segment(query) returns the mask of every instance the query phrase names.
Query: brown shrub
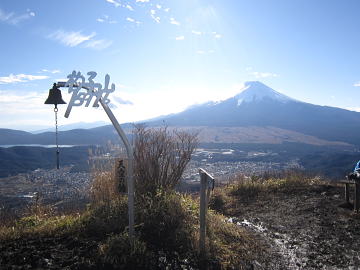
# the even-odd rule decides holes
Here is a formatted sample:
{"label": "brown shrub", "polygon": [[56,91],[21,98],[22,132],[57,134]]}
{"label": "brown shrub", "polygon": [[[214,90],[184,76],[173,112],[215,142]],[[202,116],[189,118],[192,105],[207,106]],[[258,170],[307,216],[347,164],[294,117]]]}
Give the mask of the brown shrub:
{"label": "brown shrub", "polygon": [[156,194],[157,190],[173,190],[178,183],[197,145],[197,135],[177,130],[170,131],[167,127],[152,129],[145,128],[142,124],[135,127],[135,148],[134,152],[135,167],[134,165],[135,176],[136,192],[143,194],[149,193]]}

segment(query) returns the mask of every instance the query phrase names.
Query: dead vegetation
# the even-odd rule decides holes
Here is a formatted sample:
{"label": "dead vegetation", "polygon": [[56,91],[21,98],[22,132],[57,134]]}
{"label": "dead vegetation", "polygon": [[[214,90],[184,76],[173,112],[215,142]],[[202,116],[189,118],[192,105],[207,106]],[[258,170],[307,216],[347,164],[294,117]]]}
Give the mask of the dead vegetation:
{"label": "dead vegetation", "polygon": [[155,194],[157,190],[173,190],[179,182],[184,171],[191,158],[192,154],[196,148],[197,144],[197,135],[188,133],[183,131],[175,130],[169,131],[167,127],[155,129],[149,129],[141,125],[135,126],[135,147],[134,152],[136,179],[136,188],[139,193],[144,194],[148,193]]}
{"label": "dead vegetation", "polygon": [[91,202],[85,211],[68,215],[48,214],[38,202],[26,216],[16,221],[10,226],[1,226],[0,231],[0,269],[21,269],[36,268],[59,269],[196,269],[207,267],[211,269],[248,269],[257,258],[257,253],[248,252],[257,244],[244,230],[228,222],[226,217],[209,210],[208,236],[206,245],[208,251],[205,257],[200,258],[198,251],[199,233],[199,200],[195,197],[178,193],[174,190],[196,146],[196,135],[180,132],[169,132],[166,128],[153,130],[137,127],[135,141],[135,153],[136,163],[135,168],[136,180],[135,213],[136,235],[133,246],[130,246],[127,219],[128,215],[127,196],[120,189],[119,179],[115,177],[114,169],[105,164],[94,169],[92,173],[94,179],[90,192]]}
{"label": "dead vegetation", "polygon": [[[182,147],[185,152],[173,151],[166,152],[159,143],[158,147],[145,147],[145,142],[151,143],[158,135],[163,143],[176,139],[165,129],[155,131],[139,130],[142,137],[138,154],[138,162],[147,163],[140,166],[142,171],[137,173],[137,188],[143,192],[136,192],[135,203],[136,236],[132,248],[129,241],[127,215],[127,197],[115,172],[109,164],[99,166],[93,170],[93,183],[90,194],[91,202],[85,211],[68,215],[59,215],[42,203],[40,198],[34,201],[26,216],[11,223],[4,224],[0,229],[0,269],[23,269],[36,268],[59,269],[209,269],[344,269],[360,267],[360,259],[358,253],[360,246],[360,220],[359,215],[348,209],[341,208],[343,187],[336,184],[329,183],[320,178],[297,171],[267,174],[248,178],[239,176],[228,185],[216,189],[211,197],[208,217],[206,247],[207,253],[201,258],[198,252],[199,230],[199,202],[197,197],[176,193],[173,189],[179,178],[175,177],[188,159],[193,147]],[[179,140],[191,145],[194,140]],[[172,176],[170,181],[166,181],[165,175]],[[161,163],[154,169],[150,164]],[[184,162],[179,162],[182,156]]]}

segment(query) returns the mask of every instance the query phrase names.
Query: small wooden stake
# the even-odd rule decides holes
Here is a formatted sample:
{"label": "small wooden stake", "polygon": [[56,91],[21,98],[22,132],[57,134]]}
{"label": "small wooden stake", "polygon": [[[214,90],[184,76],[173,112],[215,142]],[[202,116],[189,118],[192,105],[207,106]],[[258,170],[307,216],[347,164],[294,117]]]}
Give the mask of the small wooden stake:
{"label": "small wooden stake", "polygon": [[355,183],[355,196],[354,209],[355,211],[359,211],[360,205],[360,181],[358,180],[356,180]]}
{"label": "small wooden stake", "polygon": [[345,199],[346,203],[349,203],[349,183],[345,183]]}
{"label": "small wooden stake", "polygon": [[200,255],[203,257],[205,254],[205,247],[206,227],[206,204],[207,198],[206,194],[207,186],[207,175],[204,173],[200,172],[200,242],[199,240]]}

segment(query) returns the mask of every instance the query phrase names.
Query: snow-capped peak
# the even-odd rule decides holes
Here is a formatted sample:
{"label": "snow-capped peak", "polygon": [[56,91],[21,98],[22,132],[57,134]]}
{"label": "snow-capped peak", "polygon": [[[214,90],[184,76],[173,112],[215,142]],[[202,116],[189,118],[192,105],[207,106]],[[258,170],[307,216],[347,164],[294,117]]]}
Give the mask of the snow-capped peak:
{"label": "snow-capped peak", "polygon": [[270,99],[282,102],[284,103],[290,101],[296,101],[291,98],[274,90],[273,89],[258,81],[251,81],[249,82],[245,82],[245,86],[241,90],[241,92],[237,95],[234,97],[238,100],[237,105],[239,106],[244,102],[256,102],[260,101],[264,99]]}

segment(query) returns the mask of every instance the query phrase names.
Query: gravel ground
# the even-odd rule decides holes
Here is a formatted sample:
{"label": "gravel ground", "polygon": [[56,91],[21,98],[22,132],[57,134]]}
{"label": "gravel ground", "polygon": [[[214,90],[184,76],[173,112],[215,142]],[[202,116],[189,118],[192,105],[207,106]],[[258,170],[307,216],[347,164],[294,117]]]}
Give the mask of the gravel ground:
{"label": "gravel ground", "polygon": [[309,186],[298,188],[291,192],[277,192],[269,194],[264,194],[251,201],[237,200],[231,213],[233,217],[229,221],[237,224],[253,234],[255,238],[267,247],[267,253],[263,255],[263,262],[253,262],[253,269],[360,269],[360,213],[353,212],[353,206],[344,204],[344,188],[340,186],[331,184]]}

